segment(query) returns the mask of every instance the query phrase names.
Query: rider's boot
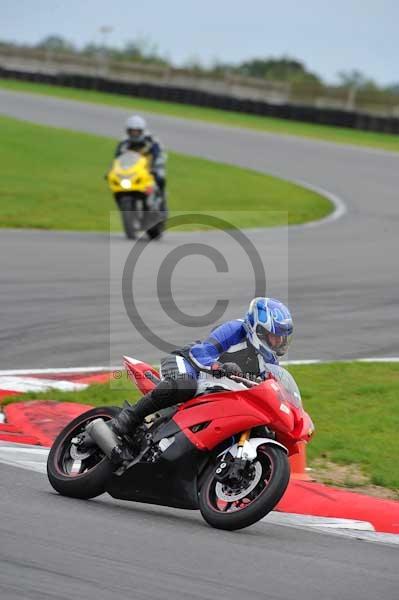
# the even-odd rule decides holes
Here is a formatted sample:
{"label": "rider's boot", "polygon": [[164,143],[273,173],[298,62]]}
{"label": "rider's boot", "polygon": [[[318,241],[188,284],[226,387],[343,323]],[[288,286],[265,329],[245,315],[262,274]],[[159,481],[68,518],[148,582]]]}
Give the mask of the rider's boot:
{"label": "rider's boot", "polygon": [[[108,458],[116,465],[133,458],[129,449],[135,446],[135,431],[142,422],[147,414],[151,414],[153,405],[150,392],[140,399],[138,403],[133,407],[129,405],[124,408],[118,415],[106,423],[100,418],[93,421],[86,427],[86,432],[96,445],[100,447]],[[124,440],[129,442],[126,447]]]}
{"label": "rider's boot", "polygon": [[166,378],[160,381],[155,388],[145,395],[133,406],[129,406],[123,409],[111,422],[112,427],[116,434],[121,437],[127,436],[139,425],[143,422],[146,417],[158,411],[186,401],[193,397],[197,389],[197,382],[195,378],[187,377],[182,377]]}
{"label": "rider's boot", "polygon": [[133,406],[126,406],[111,422],[111,426],[113,430],[119,437],[124,438],[125,436],[129,437],[137,426],[141,424],[144,421],[145,417],[154,412],[158,409],[158,403],[154,403],[151,391],[145,395]]}
{"label": "rider's boot", "polygon": [[[155,413],[160,410],[188,400],[194,396],[197,388],[197,384],[196,379],[192,378],[183,377],[181,378],[166,378],[160,381],[154,389],[145,395],[133,406],[126,406],[118,415],[108,422],[106,428],[95,425],[93,434],[87,427],[89,433],[107,456],[116,462],[120,459],[122,462],[124,453],[124,447],[123,440],[134,441],[135,435],[135,431],[143,422],[146,416]],[[98,433],[97,440],[93,435]],[[93,421],[93,426],[97,422]]]}

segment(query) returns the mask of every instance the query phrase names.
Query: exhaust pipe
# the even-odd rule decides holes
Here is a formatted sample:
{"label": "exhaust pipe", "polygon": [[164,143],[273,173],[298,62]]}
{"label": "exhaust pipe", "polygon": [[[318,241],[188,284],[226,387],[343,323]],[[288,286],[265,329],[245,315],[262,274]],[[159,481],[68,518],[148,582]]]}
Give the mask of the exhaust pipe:
{"label": "exhaust pipe", "polygon": [[114,432],[102,418],[98,418],[90,422],[86,427],[86,431],[92,439],[110,460],[113,460],[119,449],[119,442]]}

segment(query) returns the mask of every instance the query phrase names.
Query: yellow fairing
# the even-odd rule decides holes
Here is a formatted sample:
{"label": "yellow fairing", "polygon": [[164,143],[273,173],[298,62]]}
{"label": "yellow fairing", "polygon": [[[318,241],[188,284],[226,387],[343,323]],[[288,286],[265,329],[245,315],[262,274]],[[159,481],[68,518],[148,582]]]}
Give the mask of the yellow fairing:
{"label": "yellow fairing", "polygon": [[148,194],[155,188],[155,181],[150,169],[150,160],[145,156],[135,152],[128,151],[118,157],[114,161],[111,169],[107,175],[108,184],[112,192],[116,193],[121,192],[129,193],[130,192],[138,192]]}

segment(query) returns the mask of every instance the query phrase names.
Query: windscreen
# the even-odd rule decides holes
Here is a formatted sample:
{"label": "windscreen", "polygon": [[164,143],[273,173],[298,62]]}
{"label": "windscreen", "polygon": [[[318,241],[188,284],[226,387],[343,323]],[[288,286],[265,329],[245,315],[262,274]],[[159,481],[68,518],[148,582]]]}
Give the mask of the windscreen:
{"label": "windscreen", "polygon": [[127,151],[118,157],[118,160],[123,170],[124,169],[128,169],[140,160],[141,156],[139,153],[131,151]]}
{"label": "windscreen", "polygon": [[287,392],[287,400],[292,404],[297,407],[302,407],[302,402],[300,392],[298,387],[293,377],[287,370],[280,366],[271,364],[266,364],[266,370],[271,373],[276,380],[284,387]]}

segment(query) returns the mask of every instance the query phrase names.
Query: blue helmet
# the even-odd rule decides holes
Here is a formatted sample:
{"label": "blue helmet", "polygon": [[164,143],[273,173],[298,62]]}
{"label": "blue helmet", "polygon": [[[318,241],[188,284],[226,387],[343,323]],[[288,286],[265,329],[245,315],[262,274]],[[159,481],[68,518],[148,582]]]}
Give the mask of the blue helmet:
{"label": "blue helmet", "polygon": [[251,301],[248,311],[245,316],[244,323],[248,339],[255,349],[262,355],[266,362],[270,361],[271,355],[274,358],[282,356],[287,352],[292,337],[293,329],[293,322],[290,312],[286,306],[278,300],[272,298],[258,297]]}

